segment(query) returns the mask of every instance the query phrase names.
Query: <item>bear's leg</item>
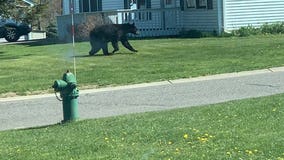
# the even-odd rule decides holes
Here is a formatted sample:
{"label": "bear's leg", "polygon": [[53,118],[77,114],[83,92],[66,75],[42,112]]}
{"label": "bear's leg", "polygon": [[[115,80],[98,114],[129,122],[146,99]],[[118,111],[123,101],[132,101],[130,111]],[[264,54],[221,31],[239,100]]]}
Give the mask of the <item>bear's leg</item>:
{"label": "bear's leg", "polygon": [[102,48],[100,42],[99,42],[96,40],[91,40],[90,44],[91,42],[91,50],[89,52],[90,57],[91,56],[95,54]]}
{"label": "bear's leg", "polygon": [[112,41],[112,45],[114,49],[112,53],[114,53],[119,50],[118,41]]}
{"label": "bear's leg", "polygon": [[127,40],[128,39],[122,39],[121,41],[123,46],[131,51],[135,52],[139,52],[133,48],[129,43]]}
{"label": "bear's leg", "polygon": [[109,55],[108,50],[108,46],[107,42],[105,42],[102,44],[103,54],[105,55]]}

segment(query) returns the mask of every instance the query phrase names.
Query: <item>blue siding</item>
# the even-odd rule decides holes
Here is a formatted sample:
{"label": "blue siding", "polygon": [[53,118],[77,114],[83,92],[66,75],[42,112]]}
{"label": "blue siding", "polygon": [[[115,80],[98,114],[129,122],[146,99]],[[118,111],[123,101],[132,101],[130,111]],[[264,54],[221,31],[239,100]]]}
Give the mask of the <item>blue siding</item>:
{"label": "blue siding", "polygon": [[224,28],[226,31],[230,31],[236,29],[243,26],[247,26],[249,25],[257,27],[265,23],[270,23],[283,22],[284,20],[284,0],[225,0],[224,23]]}

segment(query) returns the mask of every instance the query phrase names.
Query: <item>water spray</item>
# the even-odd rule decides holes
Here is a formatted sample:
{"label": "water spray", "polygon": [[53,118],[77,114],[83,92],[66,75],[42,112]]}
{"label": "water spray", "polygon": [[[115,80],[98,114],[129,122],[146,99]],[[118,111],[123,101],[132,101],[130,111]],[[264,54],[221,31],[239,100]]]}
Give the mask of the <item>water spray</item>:
{"label": "water spray", "polygon": [[76,64],[75,49],[75,34],[74,19],[74,0],[71,0],[70,10],[71,14],[71,22],[72,30],[71,28],[72,36],[72,48],[73,62],[73,66],[75,78],[76,76]]}

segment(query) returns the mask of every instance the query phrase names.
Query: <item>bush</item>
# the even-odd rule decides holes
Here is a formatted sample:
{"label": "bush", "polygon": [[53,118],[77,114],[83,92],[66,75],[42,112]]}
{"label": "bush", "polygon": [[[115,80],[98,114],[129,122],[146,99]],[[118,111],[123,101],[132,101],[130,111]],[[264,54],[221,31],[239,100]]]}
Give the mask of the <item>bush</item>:
{"label": "bush", "polygon": [[284,33],[284,22],[280,23],[269,24],[267,23],[258,28],[256,28],[252,26],[242,27],[237,30],[232,31],[232,36],[246,37],[247,36],[253,35],[270,34],[280,34]]}
{"label": "bush", "polygon": [[261,33],[259,29],[257,28],[252,27],[254,26],[249,26],[245,27],[242,27],[237,30],[233,31],[232,34],[234,36],[244,37],[252,35],[257,35]]}
{"label": "bush", "polygon": [[264,34],[280,34],[284,33],[284,22],[280,23],[270,24],[265,24],[260,27],[261,32]]}
{"label": "bush", "polygon": [[199,38],[204,37],[201,35],[203,35],[201,31],[195,30],[184,30],[179,33],[180,35],[180,37],[185,38]]}
{"label": "bush", "polygon": [[54,39],[58,38],[57,32],[57,28],[55,24],[54,23],[50,23],[48,27],[47,25],[46,32],[46,37],[49,39]]}

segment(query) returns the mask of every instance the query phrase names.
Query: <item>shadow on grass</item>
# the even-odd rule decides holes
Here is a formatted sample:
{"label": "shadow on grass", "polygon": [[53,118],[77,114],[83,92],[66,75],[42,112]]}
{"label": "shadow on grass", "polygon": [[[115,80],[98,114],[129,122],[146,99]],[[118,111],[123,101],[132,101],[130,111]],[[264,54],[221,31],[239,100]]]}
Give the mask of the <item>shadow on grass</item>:
{"label": "shadow on grass", "polygon": [[63,125],[65,125],[63,123],[59,122],[59,123],[48,125],[34,127],[30,127],[18,129],[15,129],[19,131],[31,130],[42,129],[52,127]]}
{"label": "shadow on grass", "polygon": [[45,39],[41,39],[39,40],[24,41],[22,42],[16,43],[16,45],[20,45],[31,46],[31,47],[34,46],[42,46],[47,45],[62,44],[67,44],[71,42],[65,42],[54,39],[53,40]]}
{"label": "shadow on grass", "polygon": [[137,53],[127,52],[123,53],[119,52],[117,53],[107,55],[101,54],[100,53],[90,56],[89,54],[83,55],[76,55],[75,58],[85,58],[100,57],[107,57],[112,56],[127,55],[133,55]]}
{"label": "shadow on grass", "polygon": [[26,57],[34,55],[32,54],[18,55],[5,55],[4,52],[0,52],[0,60],[17,60],[23,57]]}

